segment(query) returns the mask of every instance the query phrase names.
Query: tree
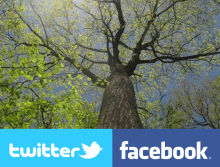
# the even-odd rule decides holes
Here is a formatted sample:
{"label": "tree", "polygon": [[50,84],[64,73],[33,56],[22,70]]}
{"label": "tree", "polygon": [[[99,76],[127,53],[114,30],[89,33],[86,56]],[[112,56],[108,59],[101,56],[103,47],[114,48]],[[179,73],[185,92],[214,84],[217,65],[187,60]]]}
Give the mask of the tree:
{"label": "tree", "polygon": [[203,128],[208,128],[219,129],[220,127],[220,103],[219,98],[220,84],[220,77],[217,77],[214,79],[209,78],[203,79],[201,83],[190,82],[182,82],[180,86],[173,90],[172,97],[171,95],[172,102],[172,106],[176,106],[181,113],[182,113],[190,120],[191,128],[197,127],[199,126]]}
{"label": "tree", "polygon": [[[98,128],[140,128],[147,127],[142,118],[142,123],[138,114],[137,105],[141,106],[147,102],[147,95],[153,95],[156,90],[163,90],[169,82],[169,78],[177,74],[179,78],[190,72],[198,73],[202,69],[207,67],[207,63],[211,65],[219,64],[218,56],[220,52],[220,46],[219,42],[220,32],[216,25],[216,17],[219,13],[219,1],[209,0],[128,0],[124,1],[116,0],[86,0],[81,2],[70,0],[61,1],[57,0],[38,1],[30,0],[1,0],[1,20],[0,24],[1,42],[1,83],[2,97],[9,96],[9,101],[3,99],[1,103],[5,104],[20,98],[20,94],[25,95],[29,90],[35,99],[51,99],[52,94],[46,94],[42,95],[42,91],[49,91],[53,92],[53,88],[64,85],[69,92],[77,90],[80,94],[87,91],[92,87],[95,91],[105,88],[98,120]],[[71,106],[71,102],[65,104]]]}

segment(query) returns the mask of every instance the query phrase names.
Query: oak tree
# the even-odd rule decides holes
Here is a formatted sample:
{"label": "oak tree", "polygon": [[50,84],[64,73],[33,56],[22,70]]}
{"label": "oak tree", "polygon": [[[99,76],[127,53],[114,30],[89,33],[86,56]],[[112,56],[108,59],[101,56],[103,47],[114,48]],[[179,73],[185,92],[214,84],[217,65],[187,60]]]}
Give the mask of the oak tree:
{"label": "oak tree", "polygon": [[[71,118],[78,119],[82,113],[76,114],[79,110],[83,110],[83,100],[79,95],[92,91],[104,91],[98,119],[98,128],[140,128],[147,127],[144,117],[150,114],[143,109],[154,104],[148,102],[149,97],[165,89],[172,77],[178,80],[191,73],[197,73],[219,64],[220,42],[219,44],[220,30],[216,21],[219,13],[219,0],[87,0],[83,1],[65,0],[0,0],[0,37],[0,48],[1,107],[4,115],[16,114],[11,123],[22,117],[21,121],[37,120],[35,115],[40,114],[44,126],[53,128],[55,123],[60,123],[60,119],[54,119],[65,113],[71,126]],[[85,117],[79,120],[96,120],[97,113],[90,110],[94,105],[84,112]],[[59,94],[54,94],[54,90],[63,86],[66,92]],[[92,127],[97,123],[92,121]],[[61,123],[66,122],[62,119]]]}

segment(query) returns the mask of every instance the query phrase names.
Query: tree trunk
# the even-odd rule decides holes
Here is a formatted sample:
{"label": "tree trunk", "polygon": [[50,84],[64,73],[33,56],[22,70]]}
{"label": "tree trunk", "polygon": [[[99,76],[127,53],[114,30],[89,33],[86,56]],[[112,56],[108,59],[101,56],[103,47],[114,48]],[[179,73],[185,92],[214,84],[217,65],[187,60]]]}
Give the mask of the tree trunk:
{"label": "tree trunk", "polygon": [[137,110],[134,88],[132,83],[130,79],[125,70],[124,66],[120,64],[117,64],[112,71],[110,78],[109,84],[105,89],[102,101],[99,118],[98,121],[98,128],[107,129],[138,129],[143,128],[143,126],[139,117]]}

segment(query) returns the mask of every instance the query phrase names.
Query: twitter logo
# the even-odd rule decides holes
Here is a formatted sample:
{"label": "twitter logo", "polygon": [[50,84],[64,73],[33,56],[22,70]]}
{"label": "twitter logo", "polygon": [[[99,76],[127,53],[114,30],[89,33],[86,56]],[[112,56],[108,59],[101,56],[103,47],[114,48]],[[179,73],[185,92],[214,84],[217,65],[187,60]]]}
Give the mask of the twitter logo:
{"label": "twitter logo", "polygon": [[81,157],[85,159],[91,159],[97,156],[101,150],[104,150],[101,148],[100,147],[96,142],[93,142],[90,147],[82,143],[82,146],[86,154],[84,155],[78,155]]}

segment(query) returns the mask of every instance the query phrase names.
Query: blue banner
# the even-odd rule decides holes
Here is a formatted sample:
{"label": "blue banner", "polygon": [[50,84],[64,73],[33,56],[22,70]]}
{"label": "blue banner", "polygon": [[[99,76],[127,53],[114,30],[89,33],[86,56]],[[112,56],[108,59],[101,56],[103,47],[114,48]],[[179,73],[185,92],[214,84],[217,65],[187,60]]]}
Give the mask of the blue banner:
{"label": "blue banner", "polygon": [[49,167],[47,166],[56,167],[64,166],[83,167],[93,166],[96,167],[125,167],[178,167],[206,167],[210,166],[215,167],[219,167],[220,161],[219,153],[220,147],[220,130],[106,130],[101,130],[0,130],[0,166],[5,167]]}
{"label": "blue banner", "polygon": [[112,130],[0,130],[0,166],[3,167],[59,167],[63,166],[82,167],[94,166],[95,167],[112,167]]}
{"label": "blue banner", "polygon": [[113,167],[119,167],[123,166],[130,167],[183,167],[206,167],[210,166],[215,167],[219,167],[220,161],[219,151],[220,149],[220,130],[162,130],[113,130]]}

